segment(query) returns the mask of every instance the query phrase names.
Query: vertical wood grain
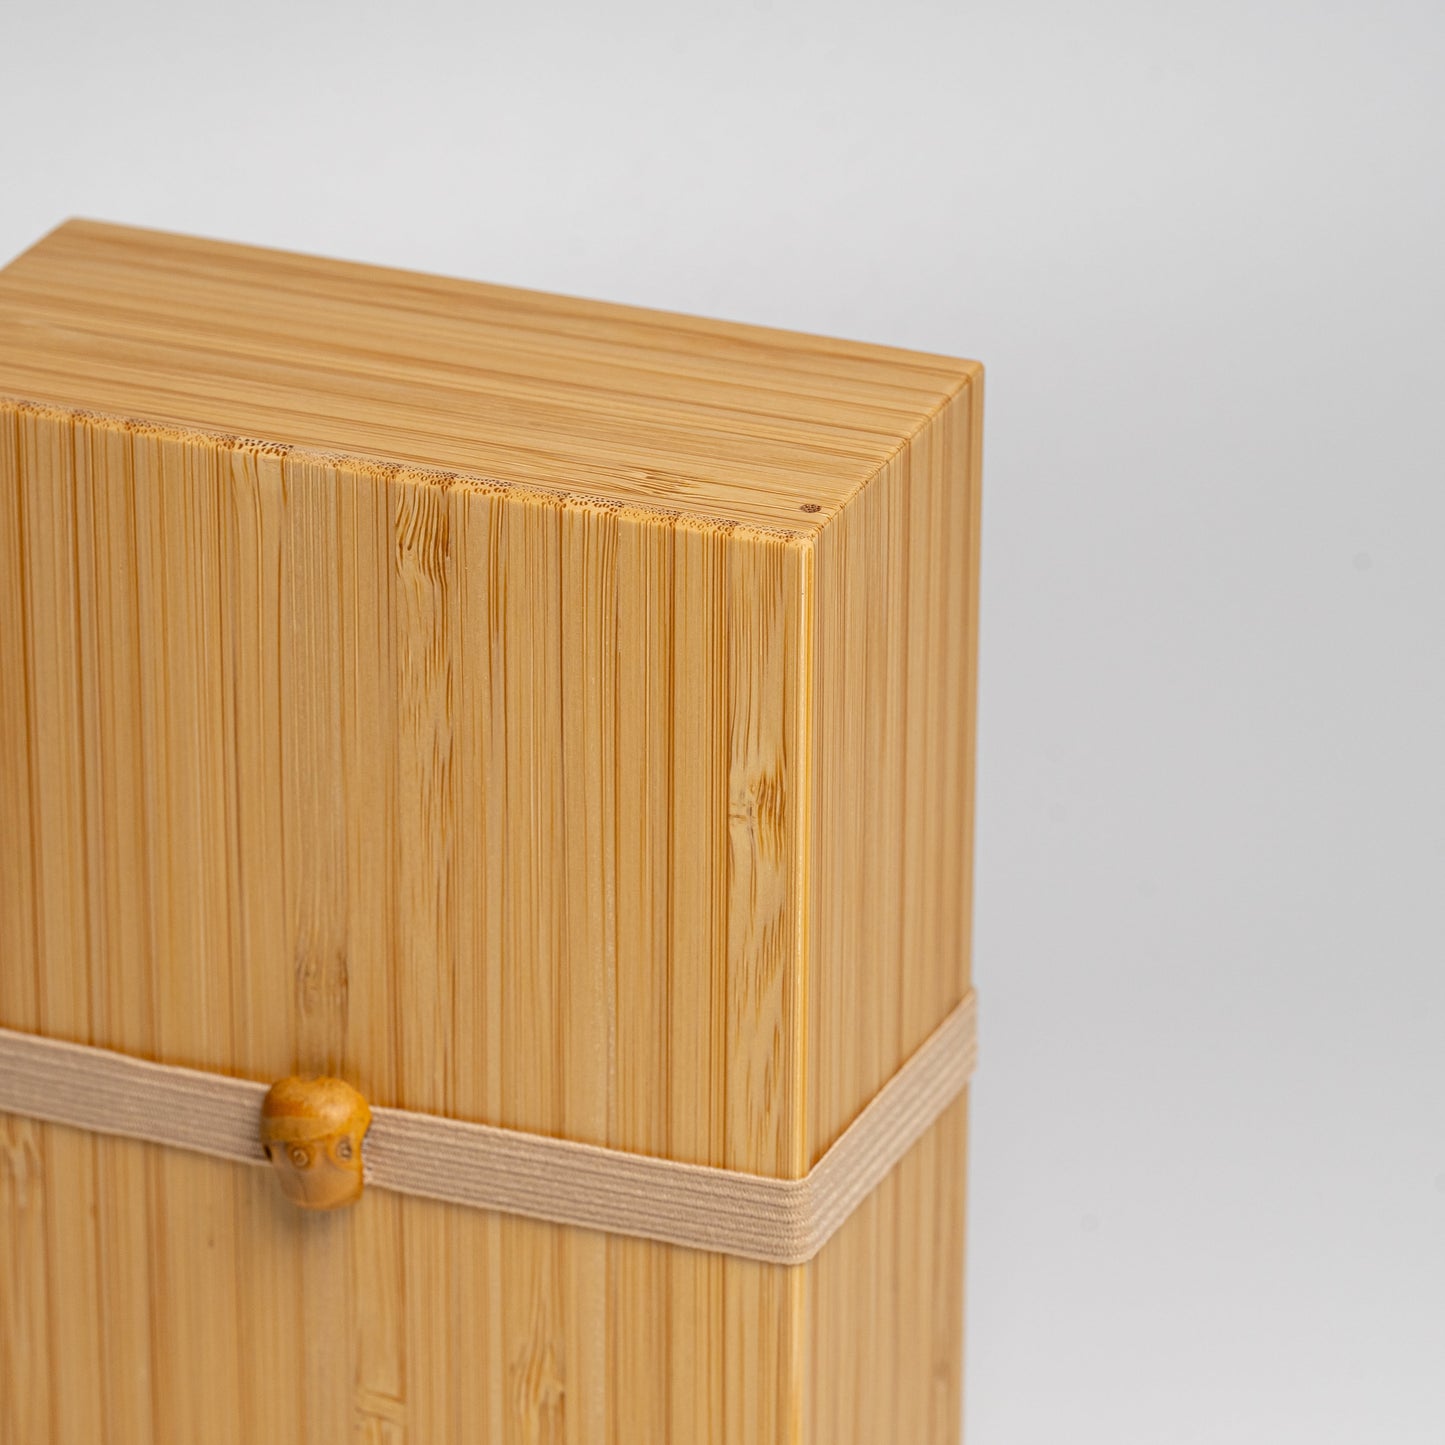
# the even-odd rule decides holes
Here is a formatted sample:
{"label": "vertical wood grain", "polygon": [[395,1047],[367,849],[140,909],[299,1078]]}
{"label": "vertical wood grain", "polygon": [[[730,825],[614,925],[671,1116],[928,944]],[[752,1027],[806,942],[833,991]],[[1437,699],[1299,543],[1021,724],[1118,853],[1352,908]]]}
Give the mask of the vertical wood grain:
{"label": "vertical wood grain", "polygon": [[[13,1027],[37,1032],[42,1023],[39,977],[40,946],[36,914],[39,812],[31,726],[30,637],[27,606],[27,489],[22,483],[22,428],[19,414],[0,411],[0,575],[8,580],[0,599],[0,713],[0,835],[11,843],[0,848],[0,1016]],[[46,1279],[47,1157],[45,1129],[32,1121],[0,1115],[0,1238],[3,1242],[4,1286],[0,1293],[0,1438],[45,1440],[51,1432],[50,1310]]]}
{"label": "vertical wood grain", "polygon": [[[730,903],[729,840],[713,828],[698,829],[698,821],[725,814],[729,777],[721,762],[728,754],[727,678],[719,663],[719,619],[726,611],[727,543],[716,533],[678,528],[672,539],[670,606],[674,639],[670,673],[671,744],[669,837],[689,844],[668,848],[668,942],[674,986],[668,990],[669,1097],[679,1102],[668,1114],[667,1155],[690,1162],[715,1163],[726,1158],[728,942],[725,923]],[[660,1326],[666,1336],[669,1385],[661,1438],[719,1445],[726,1439],[724,1297],[730,1262],[697,1251],[662,1250],[667,1314]]]}
{"label": "vertical wood grain", "polygon": [[[935,414],[823,532],[816,546],[815,772],[808,949],[810,1154],[816,1159],[967,990],[969,979],[981,379],[976,377]],[[960,1429],[965,1099],[956,1102],[828,1244],[808,1272],[808,1439],[822,1445],[857,1445],[894,1438],[952,1442]]]}
{"label": "vertical wood grain", "polygon": [[[124,437],[104,428],[84,427],[75,431],[79,657],[85,723],[87,792],[102,823],[88,828],[87,845],[95,1031],[141,1051],[154,1044],[153,999],[148,979],[129,985],[109,960],[137,956],[147,944],[145,841],[138,686],[139,622],[134,595],[126,596],[125,581],[134,563],[133,508],[129,448]],[[99,1202],[117,1200],[116,1207],[96,1211],[102,1421],[108,1433],[112,1419],[133,1419],[154,1433],[151,1302],[147,1288],[148,1164],[145,1151],[123,1140],[95,1139]]]}
{"label": "vertical wood grain", "polygon": [[[287,824],[288,808],[285,694],[283,679],[283,593],[287,492],[281,457],[259,449],[227,453],[227,503],[223,523],[227,589],[216,619],[232,677],[228,715],[234,762],[230,785],[228,949],[236,964],[231,971],[231,1020],[235,1069],[254,1078],[276,1078],[291,1073],[298,1063],[297,1022],[293,1008],[277,1009],[277,999],[295,1000],[295,953],[288,930]],[[240,1431],[242,1439],[299,1443],[308,1412],[297,1362],[303,1358],[303,1222],[292,1218],[263,1173],[231,1170],[230,1191],[236,1222],[235,1276],[238,1368],[241,1372]],[[258,1248],[269,1267],[256,1268]],[[270,1381],[270,1388],[255,1389],[257,1378]]]}
{"label": "vertical wood grain", "polygon": [[[968,410],[953,403],[823,530],[790,535],[674,517],[20,407],[0,409],[0,666],[0,824],[24,845],[0,851],[0,1022],[252,1077],[331,1069],[383,1102],[784,1177],[798,1177],[964,988],[973,569],[957,565],[976,539]],[[224,1441],[622,1445],[950,1439],[956,1408],[962,1109],[942,1122],[812,1266],[784,1269],[373,1193],[341,1218],[299,1218],[259,1170],[0,1119],[0,1207],[10,1268],[0,1286],[0,1427],[25,1441]]]}
{"label": "vertical wood grain", "polygon": [[[77,966],[58,973],[42,967],[38,989],[40,1030],[83,1042],[92,1039],[89,876],[86,755],[89,729],[82,710],[79,553],[75,456],[70,428],[50,418],[32,416],[21,423],[20,438],[25,576],[53,584],[28,587],[26,605],[32,792],[39,802],[32,835],[36,852],[35,924],[41,959],[58,956],[74,959]],[[48,1180],[65,1180],[65,1187],[47,1188],[45,1226],[46,1293],[49,1300],[52,1428],[65,1436],[98,1438],[102,1428],[103,1377],[100,1354],[96,1216],[95,1139],[73,1131],[50,1131],[43,1137],[42,1166]]]}

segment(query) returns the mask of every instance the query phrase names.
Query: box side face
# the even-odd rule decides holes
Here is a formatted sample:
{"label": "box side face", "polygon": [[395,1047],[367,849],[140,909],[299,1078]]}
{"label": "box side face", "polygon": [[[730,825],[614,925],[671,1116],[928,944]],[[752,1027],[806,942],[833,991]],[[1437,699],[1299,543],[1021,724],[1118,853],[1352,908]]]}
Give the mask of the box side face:
{"label": "box side face", "polygon": [[[981,376],[944,408],[823,532],[815,544],[814,712],[807,968],[809,1153],[816,1160],[961,998],[969,985],[978,574]],[[836,1445],[884,1439],[951,1441],[959,1427],[965,1101],[957,1102],[814,1261],[810,1283],[809,1439]]]}
{"label": "box side face", "polygon": [[363,456],[801,533],[815,531],[958,383],[963,363],[907,351],[583,301],[87,222],[70,222],[0,272],[0,395],[263,440],[321,453]]}
{"label": "box side face", "polygon": [[[803,553],[785,541],[414,480],[392,469],[341,469],[263,448],[224,447],[27,408],[0,411],[0,819],[13,845],[0,850],[0,1024],[253,1077],[334,1070],[379,1101],[766,1174],[805,1171],[798,950]],[[371,1193],[342,1219],[298,1219],[262,1174],[140,1145],[2,1118],[6,1236],[0,1424],[4,1439],[118,1440],[404,1440],[783,1441],[801,1428],[803,1274]]]}

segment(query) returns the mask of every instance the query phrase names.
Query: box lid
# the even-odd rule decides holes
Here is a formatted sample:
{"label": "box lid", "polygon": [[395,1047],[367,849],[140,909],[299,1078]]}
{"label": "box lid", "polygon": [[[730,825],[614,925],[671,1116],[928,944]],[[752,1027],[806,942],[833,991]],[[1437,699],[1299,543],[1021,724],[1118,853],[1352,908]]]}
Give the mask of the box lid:
{"label": "box lid", "polygon": [[0,394],[347,456],[364,457],[725,521],[805,533],[819,529],[978,368],[949,358],[196,239],[73,219],[0,271]]}

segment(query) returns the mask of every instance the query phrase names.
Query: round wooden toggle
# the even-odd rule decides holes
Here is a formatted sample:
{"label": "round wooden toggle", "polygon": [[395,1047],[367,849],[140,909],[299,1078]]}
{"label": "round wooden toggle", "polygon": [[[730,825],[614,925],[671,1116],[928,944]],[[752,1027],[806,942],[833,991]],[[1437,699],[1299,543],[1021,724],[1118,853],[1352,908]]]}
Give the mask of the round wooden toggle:
{"label": "round wooden toggle", "polygon": [[286,1197],[303,1209],[329,1210],[356,1203],[363,1190],[362,1142],[370,1123],[370,1109],[365,1097],[343,1080],[327,1077],[309,1079],[290,1077],[273,1083],[262,1103],[260,1137]]}

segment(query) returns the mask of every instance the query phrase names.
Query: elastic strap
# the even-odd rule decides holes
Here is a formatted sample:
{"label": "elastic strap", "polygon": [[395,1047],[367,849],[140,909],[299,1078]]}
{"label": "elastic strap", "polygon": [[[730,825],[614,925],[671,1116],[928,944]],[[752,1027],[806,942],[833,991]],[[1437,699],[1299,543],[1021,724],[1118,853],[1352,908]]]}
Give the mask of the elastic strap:
{"label": "elastic strap", "polygon": [[[812,1258],[968,1083],[976,1061],[976,1001],[971,991],[878,1093],[802,1180],[788,1180],[687,1163],[412,1111],[374,1106],[363,1150],[366,1184],[409,1195],[781,1264],[799,1264]],[[144,1060],[103,1049],[0,1028],[0,1111],[93,1131],[201,1152],[245,1164],[266,1165],[258,1134],[264,1083]]]}

